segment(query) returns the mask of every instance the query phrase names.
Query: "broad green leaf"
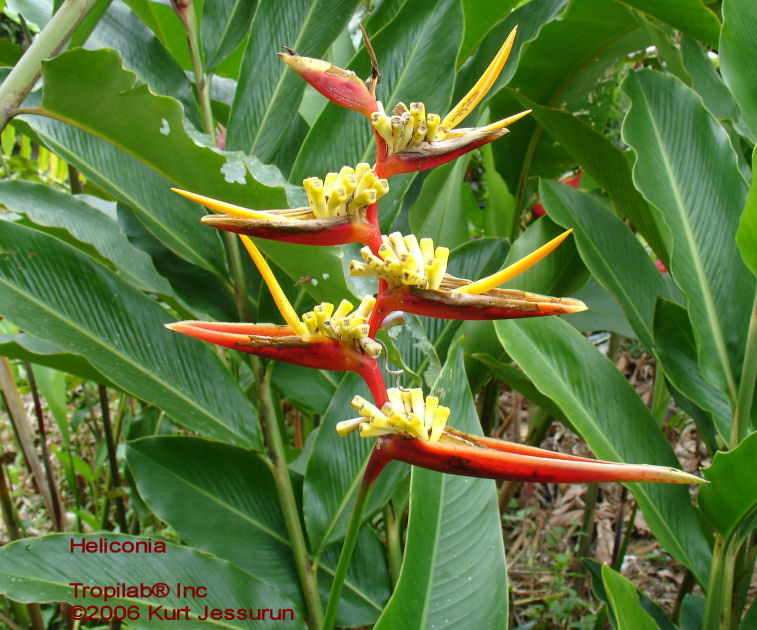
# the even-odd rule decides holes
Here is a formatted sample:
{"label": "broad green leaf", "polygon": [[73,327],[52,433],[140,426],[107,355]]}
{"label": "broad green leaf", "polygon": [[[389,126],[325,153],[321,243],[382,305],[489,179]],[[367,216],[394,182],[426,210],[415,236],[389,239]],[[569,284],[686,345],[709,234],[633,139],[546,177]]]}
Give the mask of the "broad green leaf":
{"label": "broad green leaf", "polygon": [[699,0],[677,0],[671,3],[652,0],[615,0],[649,16],[697,39],[711,47],[717,48],[720,31],[720,23],[715,13],[708,8]]}
{"label": "broad green leaf", "polygon": [[265,162],[270,161],[283,140],[297,111],[306,82],[276,55],[284,44],[303,56],[321,58],[348,21],[358,0],[291,0],[284,11],[277,2],[261,2],[255,12],[230,115],[227,138],[227,147],[256,155]]}
{"label": "broad green leaf", "polygon": [[107,385],[111,387],[116,387],[82,355],[63,351],[55,345],[26,333],[0,334],[0,355],[13,359],[18,359],[45,366],[76,375],[84,379]]}
{"label": "broad green leaf", "polygon": [[[269,465],[256,453],[226,444],[185,436],[169,436],[143,439],[128,443],[126,456],[141,496],[153,512],[172,527],[182,539],[197,549],[228,560],[258,579],[275,587],[296,605],[300,615],[304,609],[298,576],[275,483]],[[370,591],[358,590],[350,580],[345,584],[344,604],[354,611],[362,611],[362,617],[349,619],[351,625],[370,623],[377,617],[389,593],[387,588],[376,579]],[[332,573],[335,565],[321,565],[322,569]]]}
{"label": "broad green leaf", "polygon": [[[172,96],[180,101],[184,107],[185,116],[195,125],[199,127],[201,123],[200,113],[192,84],[179,63],[165,46],[165,38],[159,40],[131,10],[123,2],[111,2],[106,12],[100,19],[86,43],[87,48],[116,48],[121,56],[125,67],[137,74],[139,80],[149,85],[154,93]],[[149,12],[159,8],[155,2],[137,0],[126,4],[131,4],[133,9],[142,3]],[[181,31],[180,43],[186,49],[186,35]],[[173,19],[181,30],[181,26],[173,14]]]}
{"label": "broad green leaf", "polygon": [[533,116],[546,131],[557,140],[599,185],[606,191],[612,202],[614,211],[622,218],[628,218],[642,234],[656,253],[665,261],[668,257],[669,239],[659,213],[649,206],[633,184],[631,169],[626,157],[609,138],[569,112],[540,106],[517,95],[515,96],[522,105],[534,109]]}
{"label": "broad green leaf", "polygon": [[272,384],[292,404],[316,414],[324,414],[336,390],[341,379],[337,373],[321,370],[315,370],[282,362],[275,362],[273,367]]}
{"label": "broad green leaf", "polygon": [[[375,440],[361,438],[357,432],[343,438],[336,433],[335,426],[337,422],[356,416],[356,412],[350,407],[350,400],[358,394],[370,399],[370,394],[360,378],[351,372],[343,378],[320,425],[307,466],[303,491],[304,517],[313,552],[317,554],[344,537],[355,500],[355,494],[360,483],[365,466]],[[388,466],[378,479],[369,499],[364,518],[368,519],[392,496],[398,484],[407,474],[406,466],[394,463]]]}
{"label": "broad green leaf", "polygon": [[662,298],[657,303],[654,312],[653,330],[654,342],[653,353],[661,365],[666,376],[675,387],[699,406],[711,414],[720,435],[726,443],[730,440],[732,411],[730,405],[722,393],[706,381],[697,367],[694,337],[685,308],[675,303]]}
{"label": "broad green leaf", "polygon": [[[410,496],[410,512],[404,560],[396,588],[375,628],[381,630],[388,628],[507,628],[508,620],[506,565],[494,481],[453,476],[413,467]],[[448,360],[433,389],[440,401],[451,408],[450,424],[463,431],[480,434],[480,426],[464,372],[461,340],[450,351]]]}
{"label": "broad green leaf", "polygon": [[565,228],[575,228],[573,235],[582,259],[592,274],[613,296],[622,306],[637,337],[649,351],[652,347],[652,318],[657,295],[668,297],[669,293],[660,273],[644,248],[627,226],[604,205],[592,196],[562,183],[540,180],[540,196],[549,217]]}
{"label": "broad green leaf", "polygon": [[[596,598],[607,605],[608,618],[612,627],[617,628],[617,622],[608,592],[603,579],[603,570],[605,570],[605,565],[601,565],[585,557],[582,561],[583,565],[588,569],[591,579],[592,590]],[[660,630],[679,630],[676,626],[669,621],[664,611],[655,603],[648,598],[643,592],[637,591],[637,595],[642,608],[656,623]]]}
{"label": "broad green leaf", "polygon": [[739,217],[746,198],[747,186],[738,169],[735,155],[725,131],[705,108],[694,92],[672,77],[649,71],[641,71],[630,74],[622,86],[633,103],[623,124],[623,138],[637,153],[633,180],[649,201],[661,210],[672,234],[673,252],[670,269],[674,278],[685,295],[697,345],[699,365],[706,379],[720,387],[732,402],[736,400],[737,384],[743,359],[747,325],[755,291],[755,278],[744,265],[733,245]]}
{"label": "broad green leaf", "polygon": [[462,64],[472,53],[486,35],[501,19],[506,17],[518,3],[517,0],[462,0],[465,29],[464,38],[458,58],[458,65]]}
{"label": "broad green leaf", "polygon": [[200,145],[185,132],[181,106],[171,98],[151,94],[145,85],[138,85],[134,74],[124,69],[118,52],[110,49],[91,51],[76,49],[67,52],[43,64],[43,95],[41,107],[43,113],[65,121],[107,141],[142,161],[180,187],[232,203],[263,208],[286,208],[286,195],[282,188],[268,186],[249,176],[243,156],[221,152]]}
{"label": "broad green leaf", "polygon": [[61,433],[64,445],[68,448],[70,446],[68,421],[66,375],[62,371],[39,365],[31,365],[32,370],[37,387],[56,423]]}
{"label": "broad green leaf", "polygon": [[[437,3],[405,3],[393,20],[372,37],[371,43],[376,53],[382,78],[376,95],[389,111],[398,102],[424,101],[427,111],[446,115],[454,81],[455,61],[462,37],[462,12],[459,0],[442,0]],[[292,171],[291,179],[295,182],[312,175],[321,176],[329,171],[338,171],[344,164],[353,165],[362,161],[375,162],[375,150],[370,122],[360,114],[329,102],[308,134]],[[362,47],[347,66],[361,78],[370,75],[370,61],[366,50]]]}
{"label": "broad green leaf", "polygon": [[[739,226],[736,235],[736,241],[743,260],[755,275],[757,275],[757,175],[753,174],[751,186],[746,201],[744,209],[739,222]],[[752,154],[752,165],[757,155],[757,146]]]}
{"label": "broad green leaf", "polygon": [[516,228],[517,220],[516,198],[511,194],[502,178],[496,170],[491,145],[485,145],[481,149],[485,171],[483,177],[489,195],[486,201],[485,214],[485,236],[512,238]]}
{"label": "broad green leaf", "polygon": [[692,87],[702,98],[706,107],[719,119],[730,119],[736,121],[741,117],[738,106],[733,96],[714,66],[712,61],[700,43],[688,37],[683,37],[681,41],[681,51],[686,69],[692,80]]}
{"label": "broad green leaf", "polygon": [[418,239],[425,237],[432,238],[435,246],[444,246],[451,249],[467,241],[469,232],[467,219],[463,210],[463,178],[468,160],[461,158],[433,170],[424,181],[420,195],[409,211],[410,232],[416,235]]}
{"label": "broad green leaf", "polygon": [[131,246],[119,229],[115,216],[110,216],[81,200],[41,184],[19,180],[0,182],[0,202],[10,209],[24,214],[33,222],[39,225],[62,228],[68,231],[76,240],[93,246],[103,259],[113,264],[114,270],[128,282],[142,290],[171,297],[173,292],[166,279],[159,275],[147,255]]}
{"label": "broad green leaf", "polygon": [[630,339],[636,338],[636,334],[631,327],[627,317],[619,303],[615,300],[613,296],[600,285],[597,280],[592,277],[586,285],[570,296],[581,300],[588,306],[588,310],[572,315],[568,321],[581,332],[588,333],[600,331],[614,332]]}
{"label": "broad green leaf", "polygon": [[259,446],[259,431],[253,407],[210,349],[198,342],[163,328],[172,319],[161,306],[79,251],[39,232],[11,223],[5,223],[0,234],[0,283],[4,298],[0,306],[1,314],[32,334],[59,347],[64,351],[84,354],[90,362],[120,389],[157,406],[189,428],[218,439],[255,447]]}
{"label": "broad green leaf", "polygon": [[[644,463],[678,467],[678,463],[669,444],[649,411],[629,383],[610,361],[569,324],[556,318],[539,318],[528,320],[505,320],[494,323],[497,333],[505,349],[540,390],[559,406],[598,458],[617,462]],[[686,487],[640,483],[629,485],[651,529],[664,548],[692,571],[700,582],[706,581],[710,560],[710,552],[707,540],[699,526]]]}
{"label": "broad green leaf", "polygon": [[257,0],[226,0],[222,2],[217,1],[204,3],[201,25],[201,32],[205,54],[205,72],[212,72],[219,63],[232,53],[248,34],[251,20],[257,6]]}
{"label": "broad green leaf", "polygon": [[23,130],[31,134],[70,164],[76,166],[86,178],[105,190],[117,200],[133,209],[150,233],[176,255],[215,275],[218,280],[226,277],[225,256],[219,235],[213,230],[199,230],[199,220],[206,212],[197,205],[170,191],[171,182],[145,164],[118,149],[107,142],[69,125],[43,117],[24,116],[19,122]]}
{"label": "broad green leaf", "polygon": [[601,571],[603,582],[617,622],[616,630],[659,630],[659,627],[641,605],[638,593],[632,583],[608,566],[603,564]]}
{"label": "broad green leaf", "polygon": [[718,49],[723,77],[740,107],[745,121],[751,132],[753,137],[757,136],[757,95],[755,95],[754,86],[757,82],[757,69],[751,61],[757,56],[757,14],[754,10],[754,6],[750,0],[724,0],[722,9],[724,18]]}
{"label": "broad green leaf", "polygon": [[[152,543],[154,549],[159,539],[111,534],[91,534],[84,536],[68,534],[55,534],[32,539],[24,539],[7,544],[0,551],[0,591],[11,599],[22,602],[65,602],[78,606],[103,606],[103,598],[82,597],[82,585],[139,587],[163,584],[169,594],[165,597],[133,594],[109,598],[107,604],[114,606],[137,606],[139,619],[127,621],[130,627],[161,630],[169,626],[177,629],[228,628],[306,628],[302,615],[289,613],[280,620],[251,621],[215,619],[199,621],[197,615],[205,615],[206,606],[210,609],[251,610],[254,616],[260,607],[270,608],[277,616],[280,609],[294,610],[293,604],[275,589],[226,561],[208,555],[191,548],[165,543],[165,553],[89,553],[71,552],[71,543],[119,544]],[[184,587],[206,588],[206,596],[192,595],[192,591],[177,592],[177,583]],[[79,583],[77,592],[71,583]],[[186,613],[177,612],[187,607]]]}
{"label": "broad green leaf", "polygon": [[754,474],[754,463],[757,459],[757,433],[752,433],[735,448],[726,452],[719,451],[715,453],[711,467],[703,469],[704,477],[712,483],[699,488],[698,503],[710,524],[727,539],[731,536],[739,525],[754,515],[757,508],[757,479]]}

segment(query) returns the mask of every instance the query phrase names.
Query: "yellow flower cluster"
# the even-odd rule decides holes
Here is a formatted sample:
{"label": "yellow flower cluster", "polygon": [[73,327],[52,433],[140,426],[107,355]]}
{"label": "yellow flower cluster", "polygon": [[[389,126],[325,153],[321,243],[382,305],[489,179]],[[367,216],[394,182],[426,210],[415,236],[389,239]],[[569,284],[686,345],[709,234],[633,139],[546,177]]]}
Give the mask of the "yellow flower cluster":
{"label": "yellow flower cluster", "polygon": [[419,388],[407,390],[391,387],[387,392],[388,401],[380,409],[360,396],[355,396],[351,403],[352,408],[359,411],[360,417],[339,422],[335,428],[342,437],[358,429],[362,437],[375,437],[391,434],[399,434],[428,441],[437,442],[443,434],[450,412],[449,408],[440,405],[437,397],[429,396],[424,400],[423,392]]}
{"label": "yellow flower cluster", "polygon": [[312,212],[316,218],[336,217],[353,215],[363,208],[374,203],[388,192],[389,188],[387,180],[378,178],[375,172],[368,163],[358,163],[354,169],[347,166],[342,167],[338,173],[332,172],[328,173],[323,181],[317,177],[312,177],[302,180]]}
{"label": "yellow flower cluster", "polygon": [[353,304],[347,300],[342,300],[336,310],[333,304],[326,302],[320,304],[302,315],[302,320],[309,334],[318,334],[345,341],[358,345],[372,358],[377,358],[381,352],[382,345],[369,337],[369,318],[376,301],[374,296],[365,296],[356,310],[353,311]]}
{"label": "yellow flower cluster", "polygon": [[386,142],[390,152],[401,153],[409,146],[415,146],[424,141],[431,141],[445,137],[448,130],[440,127],[441,117],[437,114],[430,113],[426,115],[425,106],[422,102],[412,102],[409,110],[403,102],[398,103],[392,111],[392,117],[386,114],[381,103],[376,102],[380,110],[371,114],[371,123],[373,128]]}
{"label": "yellow flower cluster", "polygon": [[387,280],[390,286],[406,285],[415,286],[420,288],[437,290],[442,282],[448,264],[449,249],[445,247],[435,247],[431,238],[422,238],[419,242],[415,236],[411,234],[403,237],[398,231],[387,236],[382,235],[383,244],[379,247],[377,256],[367,247],[361,248],[361,254],[365,262],[351,261],[349,269],[352,275],[367,277],[378,277]]}

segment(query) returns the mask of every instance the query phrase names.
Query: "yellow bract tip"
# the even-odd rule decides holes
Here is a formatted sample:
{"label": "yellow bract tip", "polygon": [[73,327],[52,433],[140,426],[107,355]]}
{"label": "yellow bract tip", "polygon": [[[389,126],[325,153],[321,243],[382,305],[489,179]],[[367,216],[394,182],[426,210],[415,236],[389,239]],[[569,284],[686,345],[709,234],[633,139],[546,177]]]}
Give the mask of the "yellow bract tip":
{"label": "yellow bract tip", "polygon": [[184,190],[175,188],[171,188],[171,190],[186,198],[196,202],[212,210],[243,219],[254,219],[270,221],[282,221],[291,222],[292,220],[285,217],[271,214],[261,211],[254,210],[231,204]]}
{"label": "yellow bract tip", "polygon": [[442,122],[441,126],[451,129],[458,125],[476,106],[488,92],[498,77],[510,53],[516,35],[517,25],[510,33],[500,49],[486,70],[473,87],[463,98],[447,115]]}
{"label": "yellow bract tip", "polygon": [[528,255],[504,269],[487,277],[467,285],[465,285],[454,290],[460,292],[474,294],[480,294],[497,287],[523,272],[541,260],[554,250],[574,230],[571,228]]}
{"label": "yellow bract tip", "polygon": [[500,129],[508,127],[508,126],[532,112],[533,110],[529,109],[511,116],[496,122],[490,124],[484,127],[480,128],[481,131],[486,132],[492,132],[497,131]]}
{"label": "yellow bract tip", "polygon": [[294,309],[282,290],[271,269],[258,249],[251,239],[245,235],[239,235],[244,245],[267,285],[280,312],[287,324],[292,327],[297,335],[306,335],[308,332],[306,325],[300,321]]}

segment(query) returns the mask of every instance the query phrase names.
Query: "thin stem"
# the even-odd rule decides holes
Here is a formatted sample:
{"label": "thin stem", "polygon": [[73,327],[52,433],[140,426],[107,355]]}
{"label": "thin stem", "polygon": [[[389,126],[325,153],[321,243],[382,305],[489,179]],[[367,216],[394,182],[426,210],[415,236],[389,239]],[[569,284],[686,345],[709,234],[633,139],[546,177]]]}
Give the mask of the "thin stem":
{"label": "thin stem", "polygon": [[42,61],[57,54],[63,47],[80,22],[95,4],[97,0],[65,0],[16,64],[0,87],[0,130],[3,129],[14,112],[31,90],[40,75]]}
{"label": "thin stem", "polygon": [[757,376],[757,297],[756,295],[751,315],[741,379],[736,408],[734,412],[730,447],[735,448],[741,440],[745,437],[749,430],[751,415],[751,408]]}
{"label": "thin stem", "polygon": [[205,74],[202,58],[202,45],[200,39],[200,30],[192,0],[190,0],[177,11],[186,31],[190,55],[197,88],[197,92],[202,118],[204,131],[211,137],[212,144],[216,143],[215,127],[210,100],[210,86],[212,75]]}
{"label": "thin stem", "polygon": [[376,479],[388,461],[383,455],[377,443],[372,452],[356,496],[355,503],[333,581],[322,630],[332,630],[335,622],[338,607],[347,571],[354,549],[367,502]]}
{"label": "thin stem", "polygon": [[585,584],[585,572],[581,564],[581,559],[589,555],[590,550],[593,537],[593,532],[594,516],[597,503],[599,487],[598,483],[592,483],[588,485],[586,494],[584,498],[585,505],[580,533],[580,537],[579,546],[575,557],[573,570],[577,574],[574,578],[573,583],[576,591],[583,591]]}
{"label": "thin stem", "polygon": [[400,525],[402,521],[402,512],[396,512],[393,503],[391,502],[384,507],[384,522],[386,534],[386,540],[389,571],[392,589],[396,586],[402,562],[402,551],[400,531]]}
{"label": "thin stem", "polygon": [[58,493],[53,474],[47,442],[43,411],[39,394],[31,364],[25,360],[23,364],[26,371],[34,403],[34,407],[38,425],[40,447],[43,465],[53,508],[53,519],[54,525],[57,531],[63,531],[64,527],[64,520],[62,512]]}
{"label": "thin stem", "polygon": [[103,425],[110,471],[110,487],[114,492],[114,500],[116,508],[116,516],[121,532],[126,533],[129,529],[126,521],[123,501],[123,497],[116,494],[120,486],[120,478],[116,454],[116,447],[113,436],[110,418],[106,387],[102,385],[98,385],[99,395]]}
{"label": "thin stem", "polygon": [[234,297],[238,315],[241,321],[250,321],[252,317],[247,298],[247,286],[242,264],[241,251],[239,245],[239,240],[234,233],[223,231],[224,238],[229,258],[229,263],[231,272],[234,282]]}
{"label": "thin stem", "polygon": [[254,373],[258,376],[257,383],[260,419],[265,436],[272,465],[272,469],[277,491],[294,557],[307,609],[309,613],[308,626],[315,629],[322,627],[323,614],[315,571],[310,563],[286,460],[283,441],[272,400],[270,382],[271,370],[264,370],[258,357],[251,355],[250,359]]}

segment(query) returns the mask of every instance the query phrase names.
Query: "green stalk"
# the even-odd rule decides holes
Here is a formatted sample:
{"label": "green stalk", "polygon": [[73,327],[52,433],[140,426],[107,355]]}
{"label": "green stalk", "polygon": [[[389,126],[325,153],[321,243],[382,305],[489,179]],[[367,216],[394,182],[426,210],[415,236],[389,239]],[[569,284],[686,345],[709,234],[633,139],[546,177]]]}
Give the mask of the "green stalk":
{"label": "green stalk", "polygon": [[354,549],[361,524],[363,514],[377,475],[369,475],[371,466],[370,461],[358,490],[354,507],[334,577],[323,624],[323,630],[332,630],[334,625],[345,578]]}
{"label": "green stalk", "polygon": [[745,355],[737,403],[733,418],[730,448],[735,448],[748,433],[751,422],[751,408],[757,377],[757,297],[756,295],[751,315],[747,338]]}
{"label": "green stalk", "polygon": [[730,628],[731,622],[731,605],[733,585],[733,573],[735,556],[729,548],[732,547],[721,534],[717,534],[714,547],[709,579],[706,604],[702,626],[702,630],[725,630]]}
{"label": "green stalk", "polygon": [[117,520],[122,533],[126,533],[128,529],[125,516],[125,510],[123,501],[123,497],[117,495],[121,483],[116,455],[116,442],[114,438],[111,424],[106,387],[100,384],[98,387],[102,418],[107,451],[108,460],[110,469],[110,487],[114,492],[114,501],[116,509]]}
{"label": "green stalk", "polygon": [[184,6],[176,6],[180,3],[174,2],[174,7],[185,28],[191,60],[197,88],[197,94],[202,117],[204,130],[211,138],[212,143],[216,143],[215,127],[210,100],[210,90],[211,76],[206,76],[202,56],[202,47],[200,39],[200,31],[192,0],[189,0]]}
{"label": "green stalk", "polygon": [[308,624],[311,629],[322,628],[323,613],[317,585],[316,572],[312,566],[309,559],[285,455],[283,441],[272,400],[270,384],[270,370],[263,370],[259,358],[251,354],[251,362],[254,372],[258,375],[257,384],[259,400],[259,413],[272,464],[272,470],[297,569],[304,598],[309,615]]}
{"label": "green stalk", "polygon": [[0,87],[0,130],[3,129],[14,112],[31,90],[40,75],[42,61],[57,54],[64,46],[80,22],[95,4],[97,0],[65,0],[58,10],[24,53]]}
{"label": "green stalk", "polygon": [[396,587],[398,581],[402,560],[402,551],[400,531],[400,525],[402,521],[402,511],[395,512],[394,506],[391,501],[384,508],[384,521],[386,536],[386,540],[389,571],[392,589]]}

